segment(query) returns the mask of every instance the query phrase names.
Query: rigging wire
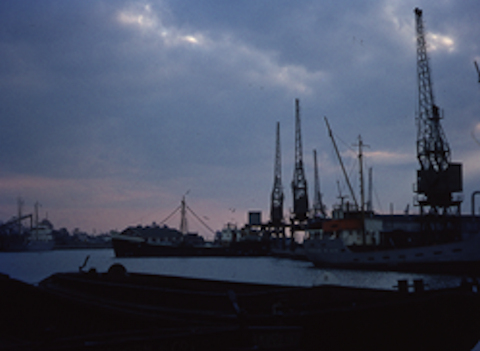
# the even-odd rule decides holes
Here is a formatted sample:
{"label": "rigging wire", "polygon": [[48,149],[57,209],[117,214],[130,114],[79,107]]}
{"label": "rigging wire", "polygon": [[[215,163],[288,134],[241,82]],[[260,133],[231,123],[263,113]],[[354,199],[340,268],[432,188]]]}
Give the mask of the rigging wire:
{"label": "rigging wire", "polygon": [[[351,197],[345,193],[349,192],[348,188],[348,184],[346,182],[344,178],[340,177],[340,179],[337,179],[337,191],[339,192],[338,197],[341,198],[346,198]],[[347,176],[350,180],[352,178],[351,176],[354,171],[354,169],[355,165],[352,166],[351,161],[350,159],[350,163],[348,166],[349,172],[348,170]],[[338,138],[338,136],[338,135],[332,132],[333,133],[335,138],[340,140],[344,146],[345,146],[351,150],[349,151],[354,151],[352,147],[348,144],[344,142],[341,138]],[[335,159],[339,159],[338,158],[333,145],[331,148],[331,157]],[[337,166],[337,167],[341,168],[341,165]]]}
{"label": "rigging wire", "polygon": [[383,208],[378,195],[377,190],[376,188],[372,186],[372,188],[375,198],[377,202],[377,204],[380,210],[380,213],[384,213],[383,210]]}
{"label": "rigging wire", "polygon": [[328,122],[328,120],[325,116],[325,122],[327,126],[328,132],[333,144],[333,146],[337,155],[337,158],[340,164],[340,165],[345,177],[345,180],[348,186],[352,197],[356,206],[358,205],[356,199],[355,194],[349,180],[349,178],[347,174],[341,157],[334,137]]}
{"label": "rigging wire", "polygon": [[[353,179],[353,184],[356,188],[358,184],[357,182],[357,178],[352,175],[357,172],[357,166],[356,157],[350,158],[349,156],[349,163],[347,169],[349,169],[348,176],[349,180]],[[339,140],[345,147],[347,150],[347,152],[353,152],[354,156],[356,153],[356,149],[350,144],[346,142],[335,133],[333,133],[335,137],[335,140]],[[345,189],[347,185],[343,184],[343,188]]]}
{"label": "rigging wire", "polygon": [[179,206],[169,215],[162,221],[161,220],[160,224],[163,224],[169,219],[177,212],[181,209],[181,205]]}
{"label": "rigging wire", "polygon": [[215,231],[208,226],[199,216],[195,214],[191,208],[190,208],[187,204],[186,207],[199,222],[212,233],[215,234]]}
{"label": "rigging wire", "polygon": [[[207,230],[214,234],[215,234],[215,231],[204,222],[188,205],[186,205],[186,209],[204,226]],[[162,225],[164,224],[179,211],[180,211],[182,206],[180,205],[169,215],[162,221],[161,220],[160,225]]]}

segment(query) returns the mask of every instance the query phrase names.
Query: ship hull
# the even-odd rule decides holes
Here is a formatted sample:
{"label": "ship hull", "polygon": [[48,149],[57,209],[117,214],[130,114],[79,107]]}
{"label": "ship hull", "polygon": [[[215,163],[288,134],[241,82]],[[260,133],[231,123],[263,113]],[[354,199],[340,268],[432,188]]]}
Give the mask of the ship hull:
{"label": "ship hull", "polygon": [[365,248],[358,251],[345,245],[341,239],[314,239],[306,240],[304,245],[307,258],[318,267],[336,267],[356,269],[364,269],[398,271],[421,272],[447,274],[480,275],[480,235],[472,235],[463,240],[444,244],[403,248],[382,249],[378,247]]}
{"label": "ship hull", "polygon": [[25,247],[25,251],[46,251],[51,250],[53,249],[55,245],[55,241],[54,240],[46,241],[37,241],[33,240],[28,242]]}
{"label": "ship hull", "polygon": [[203,245],[199,246],[163,244],[158,244],[149,242],[143,238],[120,235],[116,236],[112,236],[112,244],[116,257],[197,257],[201,256],[208,257],[250,256],[264,256],[268,254],[269,250],[268,245],[262,241],[242,242],[236,242],[227,247],[221,246],[213,246]]}
{"label": "ship hull", "polygon": [[55,240],[28,240],[27,236],[17,235],[11,235],[9,236],[3,236],[0,240],[0,251],[7,252],[12,252],[35,251],[45,251],[52,250],[55,245]]}
{"label": "ship hull", "polygon": [[160,245],[149,243],[144,240],[133,240],[129,238],[112,238],[112,244],[116,257],[155,257],[184,256],[200,255],[209,256],[218,256],[224,254],[223,248],[209,247],[191,247],[175,245]]}

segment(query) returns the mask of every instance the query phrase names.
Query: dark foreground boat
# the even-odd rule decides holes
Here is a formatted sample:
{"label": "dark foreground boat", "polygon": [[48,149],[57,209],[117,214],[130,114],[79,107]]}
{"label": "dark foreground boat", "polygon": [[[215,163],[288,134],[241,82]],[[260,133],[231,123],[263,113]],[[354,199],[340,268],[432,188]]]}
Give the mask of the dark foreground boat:
{"label": "dark foreground boat", "polygon": [[[156,288],[149,283],[159,283],[152,275],[153,281],[141,283],[146,277],[134,275],[134,281],[121,279],[116,266],[106,274],[99,274],[95,280],[93,271],[87,273],[57,274],[47,279],[38,286],[30,285],[0,274],[0,350],[257,350],[300,350],[303,332],[301,327],[276,325],[249,325],[240,322],[223,324],[207,322],[202,325],[199,318],[194,324],[187,320],[181,323],[171,319],[171,315],[162,310],[161,306],[169,305],[168,301],[162,301],[163,293],[154,298]],[[183,310],[196,309],[188,306],[194,301],[187,298]],[[175,291],[173,289],[166,286],[164,291]],[[196,291],[191,291],[191,297],[196,295]]]}
{"label": "dark foreground boat", "polygon": [[476,291],[477,285],[465,284],[457,288],[426,291],[419,280],[411,290],[406,282],[400,282],[398,290],[382,290],[326,285],[308,288],[289,286],[240,283],[144,274],[129,273],[120,265],[113,265],[107,273],[99,273],[95,271],[55,274],[43,281],[36,287],[13,280],[5,276],[1,277],[2,299],[2,323],[0,331],[0,345],[4,349],[30,349],[34,346],[41,349],[90,349],[94,350],[143,348],[175,349],[179,344],[193,349],[226,350],[253,349],[266,350],[337,350],[341,349],[400,350],[434,349],[439,350],[471,350],[480,338],[480,297]]}

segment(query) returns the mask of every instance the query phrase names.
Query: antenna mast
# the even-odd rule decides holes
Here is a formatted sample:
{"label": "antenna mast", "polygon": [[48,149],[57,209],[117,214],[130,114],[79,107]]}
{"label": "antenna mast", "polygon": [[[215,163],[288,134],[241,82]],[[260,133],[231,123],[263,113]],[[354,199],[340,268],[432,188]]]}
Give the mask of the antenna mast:
{"label": "antenna mast", "polygon": [[299,221],[306,221],[309,207],[308,200],[307,184],[304,171],[301,135],[300,114],[299,99],[295,99],[295,106],[296,115],[295,126],[295,164],[294,175],[292,183],[293,201],[293,219]]}

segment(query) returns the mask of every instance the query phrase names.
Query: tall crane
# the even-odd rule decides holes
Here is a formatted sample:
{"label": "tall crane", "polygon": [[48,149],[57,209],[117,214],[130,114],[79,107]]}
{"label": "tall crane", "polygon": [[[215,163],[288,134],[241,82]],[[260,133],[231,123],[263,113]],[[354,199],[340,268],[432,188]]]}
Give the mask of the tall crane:
{"label": "tall crane", "polygon": [[275,153],[274,176],[274,183],[271,195],[271,205],[270,218],[272,226],[278,228],[283,222],[283,203],[284,197],[281,176],[281,160],[280,137],[280,124],[281,123],[277,122],[276,131],[276,149]]}
{"label": "tall crane", "polygon": [[308,217],[309,204],[308,199],[307,184],[303,164],[303,158],[301,134],[299,99],[295,99],[295,164],[294,175],[292,183],[293,201],[293,220],[300,221],[305,221]]}
{"label": "tall crane", "polygon": [[326,214],[325,207],[322,200],[322,195],[320,189],[320,182],[318,168],[317,157],[317,153],[315,149],[313,150],[314,164],[314,196],[313,211],[315,216],[320,216],[325,218]]}
{"label": "tall crane", "polygon": [[417,172],[417,186],[418,202],[422,214],[427,214],[434,218],[454,213],[459,214],[461,201],[453,199],[453,194],[462,191],[462,165],[451,162],[451,151],[444,132],[440,123],[441,117],[439,107],[435,104],[430,70],[421,9],[415,7],[417,55],[418,107],[418,113],[416,117],[417,127],[417,157],[421,168]]}

